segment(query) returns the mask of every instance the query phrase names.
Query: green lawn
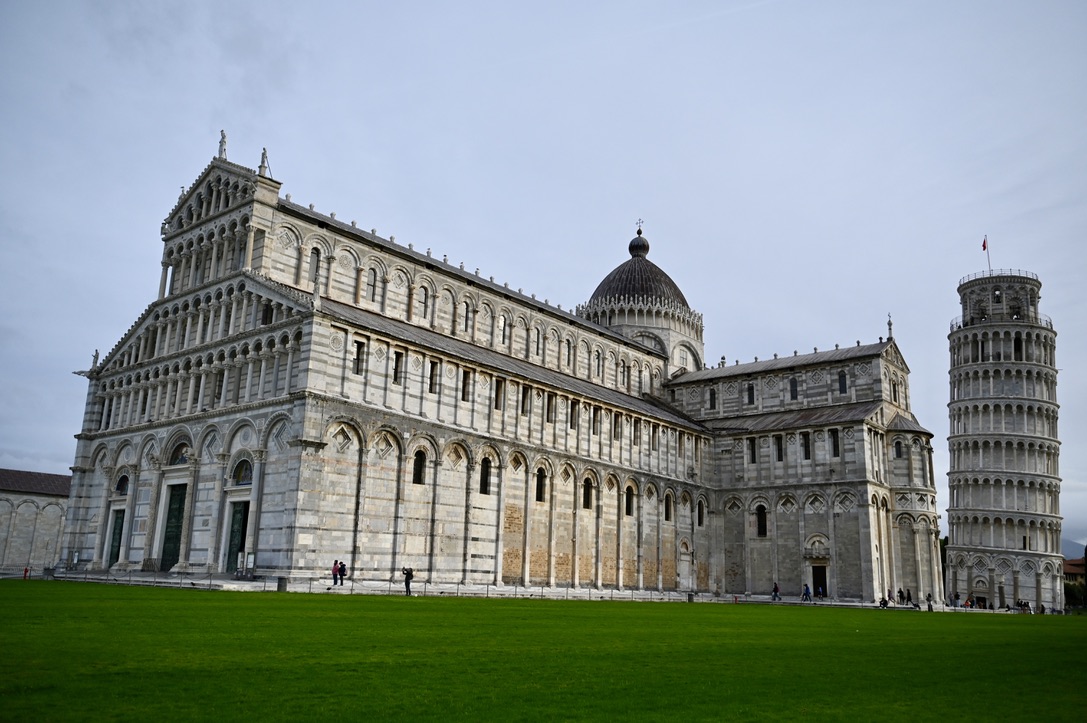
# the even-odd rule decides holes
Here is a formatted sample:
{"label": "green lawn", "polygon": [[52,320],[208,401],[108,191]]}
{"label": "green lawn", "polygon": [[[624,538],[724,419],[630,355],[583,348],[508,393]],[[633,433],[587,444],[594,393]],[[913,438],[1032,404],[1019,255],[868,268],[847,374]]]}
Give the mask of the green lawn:
{"label": "green lawn", "polygon": [[1087,705],[1081,689],[1087,618],[756,605],[421,598],[155,589],[53,581],[4,580],[0,588],[5,623],[0,658],[0,720],[139,719],[313,719],[317,717],[538,720],[572,719],[779,720],[1083,720]]}

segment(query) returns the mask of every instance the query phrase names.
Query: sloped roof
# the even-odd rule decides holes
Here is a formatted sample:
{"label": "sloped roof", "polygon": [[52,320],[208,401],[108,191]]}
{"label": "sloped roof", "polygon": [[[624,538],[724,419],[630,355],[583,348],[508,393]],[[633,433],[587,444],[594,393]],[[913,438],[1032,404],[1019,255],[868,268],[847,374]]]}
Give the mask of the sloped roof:
{"label": "sloped roof", "polygon": [[894,344],[893,338],[880,342],[811,353],[770,359],[694,371],[685,374],[671,381],[672,385],[731,377],[753,375],[773,371],[838,362],[867,357],[877,357]]}
{"label": "sloped roof", "polygon": [[68,497],[70,491],[72,476],[18,470],[0,469],[0,490],[33,494]]}
{"label": "sloped roof", "polygon": [[705,427],[672,408],[663,406],[643,397],[630,395],[512,357],[414,325],[396,320],[336,301],[326,297],[321,298],[321,313],[332,316],[360,328],[369,329],[387,336],[436,351],[451,358],[464,359],[483,367],[544,384],[557,389],[569,390],[572,394],[658,419],[705,434]]}
{"label": "sloped roof", "polygon": [[908,414],[897,413],[887,425],[887,429],[891,431],[901,431],[922,433],[930,436],[933,434],[919,424],[913,416]]}
{"label": "sloped roof", "polygon": [[811,427],[863,421],[878,410],[882,403],[878,401],[871,401],[808,409],[800,409],[743,416],[733,416],[721,419],[718,423],[708,421],[706,425],[717,430],[741,433],[772,431],[801,427]]}

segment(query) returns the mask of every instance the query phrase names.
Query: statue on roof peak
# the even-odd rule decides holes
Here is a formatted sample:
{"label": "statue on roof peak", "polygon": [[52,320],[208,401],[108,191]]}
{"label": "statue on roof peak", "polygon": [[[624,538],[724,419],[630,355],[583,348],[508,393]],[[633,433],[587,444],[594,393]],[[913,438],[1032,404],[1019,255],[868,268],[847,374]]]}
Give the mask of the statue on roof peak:
{"label": "statue on roof peak", "polygon": [[225,160],[227,159],[227,136],[225,130],[221,130],[221,135],[219,143],[218,152],[218,158]]}

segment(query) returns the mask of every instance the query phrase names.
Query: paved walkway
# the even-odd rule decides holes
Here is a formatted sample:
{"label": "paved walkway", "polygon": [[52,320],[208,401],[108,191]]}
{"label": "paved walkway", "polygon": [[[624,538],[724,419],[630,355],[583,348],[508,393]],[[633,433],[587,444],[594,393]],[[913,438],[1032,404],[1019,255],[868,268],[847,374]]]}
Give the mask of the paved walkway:
{"label": "paved walkway", "polygon": [[[769,595],[741,595],[623,589],[604,589],[536,586],[435,583],[421,582],[417,579],[412,586],[413,596],[449,596],[567,600],[607,600],[645,602],[682,602],[728,604],[801,605],[819,605],[860,608],[878,608],[877,604],[851,600],[817,600],[813,603],[800,602],[799,596],[784,596],[780,602],[772,602]],[[348,580],[343,586],[331,586],[331,578],[293,579],[266,577],[251,580],[237,579],[231,574],[136,572],[118,573],[58,570],[51,578],[58,580],[211,590],[224,590],[248,592],[284,592],[347,595],[404,595],[403,581]],[[889,610],[914,610],[905,606],[896,608],[893,604]],[[39,570],[32,576],[40,578],[44,574]]]}

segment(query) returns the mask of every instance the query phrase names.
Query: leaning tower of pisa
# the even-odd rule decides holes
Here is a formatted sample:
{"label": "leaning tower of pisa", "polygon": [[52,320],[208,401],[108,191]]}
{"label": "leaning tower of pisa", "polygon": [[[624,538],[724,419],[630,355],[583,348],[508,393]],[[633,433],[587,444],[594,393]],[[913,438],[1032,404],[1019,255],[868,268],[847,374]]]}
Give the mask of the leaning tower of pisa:
{"label": "leaning tower of pisa", "polygon": [[1018,600],[1050,609],[1063,609],[1058,422],[1056,388],[1055,333],[1051,319],[1038,312],[1041,283],[1035,274],[1019,270],[990,270],[963,278],[958,285],[962,316],[952,321],[950,333],[949,540],[945,570],[947,595],[962,605],[1014,607]]}

